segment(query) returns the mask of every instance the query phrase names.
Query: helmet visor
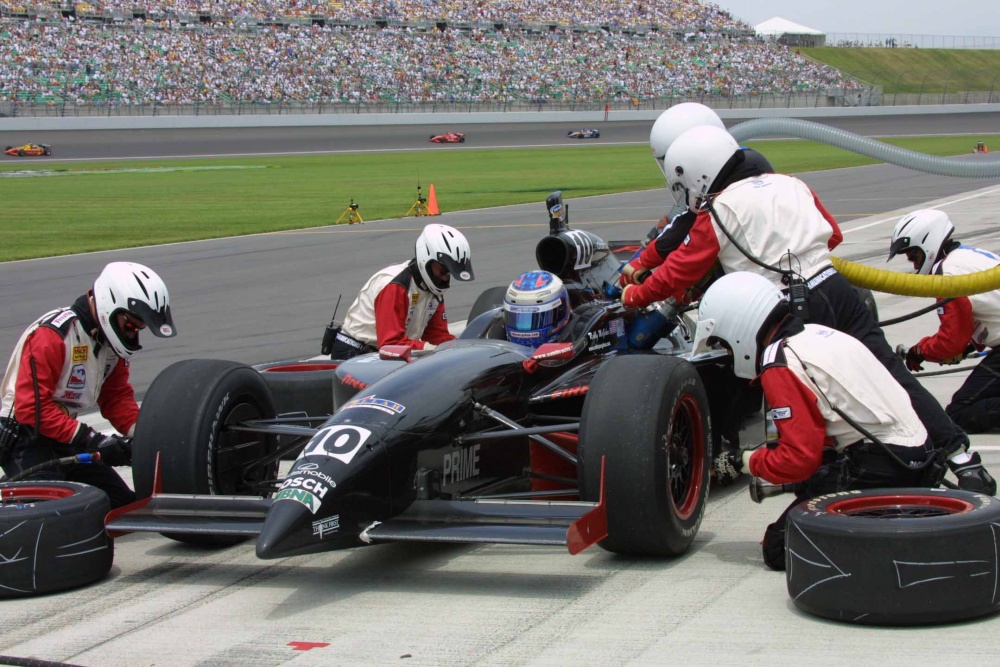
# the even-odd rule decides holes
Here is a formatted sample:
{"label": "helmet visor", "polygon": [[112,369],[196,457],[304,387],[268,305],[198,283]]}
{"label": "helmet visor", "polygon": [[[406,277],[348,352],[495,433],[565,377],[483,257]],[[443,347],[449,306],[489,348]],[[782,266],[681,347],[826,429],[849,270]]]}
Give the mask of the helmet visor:
{"label": "helmet visor", "polygon": [[163,338],[176,336],[176,333],[169,305],[163,304],[158,310],[154,310],[150,305],[144,301],[136,299],[128,299],[127,310],[130,315],[144,322],[151,334]]}
{"label": "helmet visor", "polygon": [[520,305],[504,304],[506,326],[513,331],[526,332],[540,330],[554,326],[559,318],[562,301],[558,300],[548,304],[534,305]]}
{"label": "helmet visor", "polygon": [[474,279],[471,262],[468,258],[462,262],[458,262],[450,255],[446,253],[440,252],[437,255],[436,260],[446,268],[452,277],[460,281],[470,281]]}
{"label": "helmet visor", "polygon": [[893,241],[890,247],[889,254],[887,260],[888,261],[892,259],[898,254],[913,246],[909,236],[902,236]]}

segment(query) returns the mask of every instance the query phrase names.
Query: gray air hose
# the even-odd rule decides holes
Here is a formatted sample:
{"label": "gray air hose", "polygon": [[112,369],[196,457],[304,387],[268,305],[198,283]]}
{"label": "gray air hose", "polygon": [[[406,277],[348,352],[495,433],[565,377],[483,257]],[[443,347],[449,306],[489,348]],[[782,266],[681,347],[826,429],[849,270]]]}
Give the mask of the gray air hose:
{"label": "gray air hose", "polygon": [[740,143],[756,138],[767,136],[788,136],[821,142],[891,164],[914,170],[937,175],[965,178],[991,178],[1000,177],[1000,159],[959,160],[927,155],[884,143],[871,138],[858,135],[836,128],[805,120],[785,118],[762,118],[743,122],[729,129],[730,134]]}

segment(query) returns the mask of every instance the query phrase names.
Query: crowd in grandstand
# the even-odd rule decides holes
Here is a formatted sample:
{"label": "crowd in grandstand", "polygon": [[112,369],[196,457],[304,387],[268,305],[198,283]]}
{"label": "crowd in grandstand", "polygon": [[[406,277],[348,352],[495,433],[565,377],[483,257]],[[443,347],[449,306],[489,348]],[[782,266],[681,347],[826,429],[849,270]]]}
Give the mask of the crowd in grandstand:
{"label": "crowd in grandstand", "polygon": [[[640,32],[615,30],[431,29],[399,25],[356,27],[325,25],[257,26],[251,30],[219,22],[182,28],[174,21],[134,21],[119,25],[73,20],[8,20],[0,25],[0,101],[132,105],[227,104],[236,102],[383,103],[636,100],[677,96],[818,91],[846,85],[836,71],[804,59],[783,47],[751,36],[723,11],[688,0],[586,2],[493,0],[440,4],[415,0],[355,0],[352,6],[414,20],[449,10],[448,21],[474,11],[482,18],[501,8],[543,21],[548,12],[573,14],[583,24],[598,16],[635,25],[641,20],[671,20],[675,29]],[[704,29],[685,35],[682,26],[704,20]]]}

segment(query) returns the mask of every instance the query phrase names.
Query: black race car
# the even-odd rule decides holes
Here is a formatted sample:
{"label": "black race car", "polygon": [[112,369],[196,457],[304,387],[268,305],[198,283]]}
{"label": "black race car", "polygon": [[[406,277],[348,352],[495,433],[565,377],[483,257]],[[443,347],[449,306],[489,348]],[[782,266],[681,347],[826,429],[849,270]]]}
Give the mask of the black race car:
{"label": "black race car", "polygon": [[[296,414],[287,400],[296,379],[227,361],[187,359],[166,369],[147,390],[135,434],[133,473],[139,502],[111,513],[106,526],[112,534],[149,530],[189,543],[226,544],[255,536],[258,557],[275,558],[392,541],[433,541],[566,545],[573,554],[595,543],[613,552],[659,556],[684,554],[695,538],[705,509],[713,444],[734,446],[741,420],[761,404],[732,405],[740,391],[723,350],[690,358],[689,329],[676,311],[637,312],[623,307],[611,292],[622,261],[637,249],[636,243],[607,243],[590,232],[570,229],[559,192],[549,197],[550,233],[536,245],[537,265],[560,276],[570,290],[573,313],[561,339],[534,350],[506,341],[499,305],[506,287],[488,289],[478,298],[462,335],[427,355],[410,354],[409,348],[387,348],[323,368],[306,364],[298,397],[326,395],[328,410]],[[275,475],[281,455],[301,451],[285,478]]]}
{"label": "black race car", "polygon": [[592,128],[585,128],[583,129],[572,130],[566,133],[569,138],[583,139],[600,138],[600,131]]}

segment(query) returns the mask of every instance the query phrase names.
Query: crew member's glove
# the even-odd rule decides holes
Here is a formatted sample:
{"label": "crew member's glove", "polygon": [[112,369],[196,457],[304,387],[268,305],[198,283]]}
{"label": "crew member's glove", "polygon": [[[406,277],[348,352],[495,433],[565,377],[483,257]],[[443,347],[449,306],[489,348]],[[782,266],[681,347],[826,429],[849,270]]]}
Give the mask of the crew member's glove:
{"label": "crew member's glove", "polygon": [[637,297],[636,292],[636,286],[631,284],[625,286],[622,290],[620,297],[620,299],[623,305],[633,307],[641,307],[647,305],[646,303],[641,303]]}
{"label": "crew member's glove", "polygon": [[432,350],[436,349],[437,345],[427,342],[425,342],[422,351],[427,352],[434,351]]}
{"label": "crew member's glove", "polygon": [[745,469],[749,469],[749,459],[754,450],[749,450],[735,451],[729,450],[722,453],[715,458],[713,462],[713,468],[717,482],[723,485],[727,485],[735,482]]}
{"label": "crew member's glove", "polygon": [[71,444],[79,452],[96,452],[100,454],[100,461],[112,466],[124,466],[131,465],[132,459],[132,438],[126,438],[116,435],[105,435],[94,430],[88,426],[82,424]]}
{"label": "crew member's glove", "polygon": [[639,259],[635,258],[623,266],[619,281],[620,285],[623,287],[627,285],[640,284],[648,277],[650,270],[640,264]]}
{"label": "crew member's glove", "polygon": [[919,345],[915,345],[906,350],[904,359],[906,367],[912,372],[918,372],[923,370],[922,364],[925,360],[924,356],[921,354]]}

